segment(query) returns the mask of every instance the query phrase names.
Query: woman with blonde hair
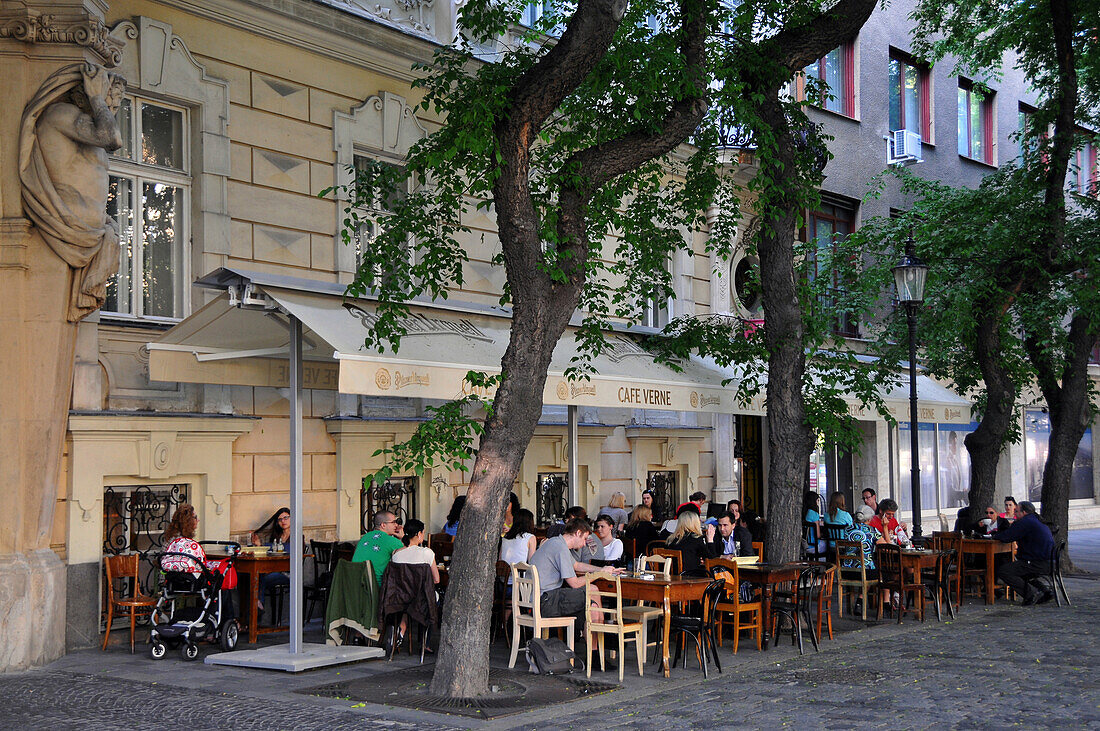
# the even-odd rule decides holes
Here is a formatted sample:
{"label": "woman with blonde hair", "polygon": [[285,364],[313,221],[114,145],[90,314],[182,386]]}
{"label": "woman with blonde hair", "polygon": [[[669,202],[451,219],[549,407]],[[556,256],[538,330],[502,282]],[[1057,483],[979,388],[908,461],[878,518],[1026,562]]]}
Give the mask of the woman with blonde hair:
{"label": "woman with blonde hair", "polygon": [[681,551],[681,575],[698,576],[706,576],[703,562],[704,558],[713,558],[719,556],[718,549],[714,542],[715,526],[707,524],[705,538],[698,513],[692,510],[682,510],[677,519],[676,529],[665,542],[668,548]]}
{"label": "woman with blonde hair", "polygon": [[629,517],[625,508],[626,500],[626,495],[622,492],[615,492],[612,496],[607,506],[601,509],[598,514],[601,515],[606,515],[612,518],[614,522],[614,527],[616,531],[621,531],[628,521]]}

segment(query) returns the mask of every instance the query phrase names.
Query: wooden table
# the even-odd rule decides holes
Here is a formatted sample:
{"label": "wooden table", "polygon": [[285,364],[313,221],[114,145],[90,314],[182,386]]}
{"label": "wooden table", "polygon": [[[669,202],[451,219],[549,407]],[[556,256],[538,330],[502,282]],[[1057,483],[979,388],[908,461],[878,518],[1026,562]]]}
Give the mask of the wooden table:
{"label": "wooden table", "polygon": [[[663,671],[666,678],[670,676],[669,638],[670,634],[671,604],[702,600],[705,590],[712,579],[702,578],[642,579],[623,575],[620,579],[621,595],[623,600],[638,600],[652,602],[661,606],[664,614],[662,647],[663,651]],[[613,585],[604,579],[596,583],[603,590],[612,589]]]}
{"label": "wooden table", "polygon": [[[258,634],[288,630],[290,626],[258,627],[257,605],[260,577],[264,574],[282,572],[289,572],[290,566],[289,554],[257,556],[251,553],[242,552],[234,561],[239,580],[238,587],[242,602],[242,607],[247,606],[247,614],[242,612],[248,619],[247,626],[249,643],[254,645]],[[241,580],[241,576],[248,576],[248,582]]]}
{"label": "wooden table", "polygon": [[[994,590],[995,578],[994,555],[1000,553],[1012,553],[1015,548],[1015,543],[1004,543],[994,538],[961,538],[962,555],[980,555],[985,557],[985,582],[986,604],[990,605],[994,604]],[[963,571],[962,560],[958,570]]]}
{"label": "wooden table", "polygon": [[780,584],[797,581],[801,572],[811,565],[803,562],[779,564],[758,563],[754,564],[742,564],[738,566],[738,579],[762,586],[762,600],[764,635],[761,647],[766,651],[768,647],[769,631],[771,624],[771,602],[774,591],[774,587]]}

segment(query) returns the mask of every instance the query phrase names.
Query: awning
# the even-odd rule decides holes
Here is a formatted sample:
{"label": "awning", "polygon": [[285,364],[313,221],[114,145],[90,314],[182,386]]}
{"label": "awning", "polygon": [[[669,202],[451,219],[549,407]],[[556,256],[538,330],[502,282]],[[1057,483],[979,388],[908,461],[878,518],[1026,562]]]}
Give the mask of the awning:
{"label": "awning", "polygon": [[[464,377],[469,370],[497,374],[509,339],[510,314],[501,308],[464,304],[461,308],[444,302],[411,304],[399,353],[365,349],[366,334],[375,319],[375,302],[344,297],[342,285],[222,268],[197,283],[224,292],[149,346],[151,380],[278,387],[288,386],[289,314],[301,321],[303,330],[303,387],[353,394],[451,400],[469,392]],[[652,409],[688,412],[764,414],[763,395],[744,405],[736,403],[734,386],[722,386],[726,380],[738,381],[739,372],[696,357],[682,363],[682,372],[656,361],[629,330],[607,333],[610,349],[592,360],[595,371],[590,380],[568,380],[564,374],[578,350],[575,327],[569,327],[555,348],[543,397],[543,404]],[[970,404],[922,375],[918,389],[923,420],[969,423]],[[889,394],[889,406],[899,419],[908,415],[907,390]],[[849,408],[856,418],[878,420],[878,414],[861,408],[853,398]]]}

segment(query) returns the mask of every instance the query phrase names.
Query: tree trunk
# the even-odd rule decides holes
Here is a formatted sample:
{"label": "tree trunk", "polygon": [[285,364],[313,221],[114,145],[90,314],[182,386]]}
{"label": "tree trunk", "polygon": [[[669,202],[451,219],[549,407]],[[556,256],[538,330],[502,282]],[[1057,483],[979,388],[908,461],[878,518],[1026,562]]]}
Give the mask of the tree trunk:
{"label": "tree trunk", "polygon": [[[767,393],[767,414],[769,455],[766,554],[771,561],[784,562],[799,560],[801,547],[802,493],[809,455],[814,445],[814,436],[806,421],[805,404],[801,387],[805,370],[804,328],[794,256],[794,244],[798,215],[792,199],[781,201],[770,221],[762,226],[758,246],[760,261],[762,302],[765,315],[765,339],[769,353]],[[760,108],[762,120],[776,133],[776,157],[768,164],[780,170],[795,170],[795,148],[793,136],[778,100],[777,91]],[[763,174],[775,175],[775,170]]]}
{"label": "tree trunk", "polygon": [[550,358],[576,304],[579,287],[551,308],[517,307],[511,329],[509,346],[501,364],[505,375],[494,400],[494,409],[481,440],[455,542],[442,621],[442,640],[430,690],[433,695],[460,698],[481,696],[488,690],[490,622],[498,544],[507,499],[542,411],[542,398]]}
{"label": "tree trunk", "polygon": [[1004,366],[1002,341],[1000,331],[1000,317],[995,313],[996,307],[986,302],[990,306],[977,307],[976,311],[988,313],[979,321],[976,332],[975,355],[986,386],[986,405],[977,429],[965,437],[964,443],[971,457],[971,481],[969,493],[970,516],[973,523],[985,507],[994,504],[997,466],[1014,416],[1018,387]]}
{"label": "tree trunk", "polygon": [[[1068,505],[1074,461],[1079,444],[1094,415],[1094,410],[1090,402],[1088,360],[1097,339],[1089,333],[1091,323],[1089,316],[1078,313],[1071,321],[1064,361],[1057,364],[1062,373],[1057,372],[1055,363],[1046,357],[1036,340],[1030,338],[1025,342],[1037,370],[1039,383],[1049,410],[1051,429],[1047,460],[1044,468],[1041,494],[1042,516],[1059,533],[1057,541],[1068,541]],[[1065,570],[1075,571],[1067,550],[1061,551]]]}

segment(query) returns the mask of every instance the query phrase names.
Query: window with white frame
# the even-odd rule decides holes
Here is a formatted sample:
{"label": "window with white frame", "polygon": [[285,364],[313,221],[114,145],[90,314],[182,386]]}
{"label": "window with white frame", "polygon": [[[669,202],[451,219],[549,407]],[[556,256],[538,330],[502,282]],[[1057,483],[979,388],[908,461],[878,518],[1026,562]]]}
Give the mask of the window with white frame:
{"label": "window with white frame", "polygon": [[111,158],[107,211],[119,227],[120,257],[118,274],[108,282],[104,312],[143,318],[181,318],[185,316],[186,283],[189,279],[187,254],[191,183],[189,156],[188,114],[186,109],[130,95],[121,104],[117,117],[124,144]]}

